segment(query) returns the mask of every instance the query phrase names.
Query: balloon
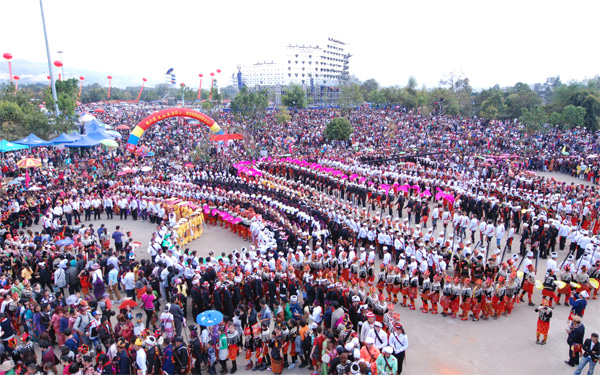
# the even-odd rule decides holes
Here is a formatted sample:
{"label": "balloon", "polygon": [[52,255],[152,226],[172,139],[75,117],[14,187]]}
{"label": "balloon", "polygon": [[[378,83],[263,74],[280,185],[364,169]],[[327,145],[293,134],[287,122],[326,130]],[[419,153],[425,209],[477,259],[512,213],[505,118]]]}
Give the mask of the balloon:
{"label": "balloon", "polygon": [[152,114],[145,118],[140,122],[137,125],[131,132],[127,144],[127,149],[130,151],[135,151],[137,143],[145,131],[152,125],[157,122],[167,118],[178,117],[187,117],[195,119],[205,124],[211,130],[213,134],[224,134],[219,125],[211,118],[204,114],[191,109],[183,108],[168,108]]}
{"label": "balloon", "polygon": [[3,55],[4,59],[9,60],[11,60],[13,58],[12,54],[8,53],[4,53]]}
{"label": "balloon", "polygon": [[63,65],[63,63],[61,61],[57,60],[56,62],[55,60],[53,64],[58,68],[62,67]]}
{"label": "balloon", "polygon": [[82,82],[85,78],[83,76],[80,76],[79,78]]}
{"label": "balloon", "polygon": [[221,70],[219,69],[216,70],[217,73],[221,73]]}

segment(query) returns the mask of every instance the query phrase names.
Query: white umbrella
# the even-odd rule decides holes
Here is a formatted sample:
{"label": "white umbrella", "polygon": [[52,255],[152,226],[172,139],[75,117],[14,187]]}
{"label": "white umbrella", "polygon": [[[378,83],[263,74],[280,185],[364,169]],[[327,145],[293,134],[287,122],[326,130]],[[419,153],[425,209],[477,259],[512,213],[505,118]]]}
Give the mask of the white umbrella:
{"label": "white umbrella", "polygon": [[152,170],[152,167],[150,166],[143,166],[141,169],[142,172],[146,172]]}
{"label": "white umbrella", "polygon": [[85,114],[79,118],[79,122],[82,124],[84,124],[91,121],[95,119],[96,118],[92,115],[88,113]]}

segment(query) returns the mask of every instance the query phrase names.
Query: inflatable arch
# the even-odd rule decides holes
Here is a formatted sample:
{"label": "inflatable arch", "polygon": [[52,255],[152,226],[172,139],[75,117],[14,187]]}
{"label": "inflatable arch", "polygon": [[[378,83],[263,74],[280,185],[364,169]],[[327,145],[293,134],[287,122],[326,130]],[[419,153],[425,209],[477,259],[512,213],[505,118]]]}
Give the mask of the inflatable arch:
{"label": "inflatable arch", "polygon": [[147,129],[156,122],[169,118],[176,117],[187,117],[195,119],[203,123],[215,134],[224,134],[219,125],[211,118],[204,114],[191,109],[183,108],[172,108],[170,109],[165,109],[150,115],[137,124],[137,125],[131,132],[127,144],[127,149],[132,152],[136,149],[139,140]]}

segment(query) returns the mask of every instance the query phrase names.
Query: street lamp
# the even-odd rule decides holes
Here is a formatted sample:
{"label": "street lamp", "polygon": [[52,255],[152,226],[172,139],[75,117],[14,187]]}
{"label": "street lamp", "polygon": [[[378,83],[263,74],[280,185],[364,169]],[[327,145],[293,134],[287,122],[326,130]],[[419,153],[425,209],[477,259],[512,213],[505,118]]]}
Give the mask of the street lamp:
{"label": "street lamp", "polygon": [[[63,61],[62,56],[62,54],[65,52],[61,51],[57,51],[57,52],[60,56],[60,60],[62,64]],[[66,79],[64,72],[64,65],[61,66],[63,79]]]}

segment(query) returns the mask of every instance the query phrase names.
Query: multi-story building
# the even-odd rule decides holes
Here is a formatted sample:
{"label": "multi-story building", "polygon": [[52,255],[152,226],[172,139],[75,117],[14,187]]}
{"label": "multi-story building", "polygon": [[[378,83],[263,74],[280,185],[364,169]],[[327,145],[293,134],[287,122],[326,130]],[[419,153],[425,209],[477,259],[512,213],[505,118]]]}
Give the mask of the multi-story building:
{"label": "multi-story building", "polygon": [[270,90],[280,91],[282,86],[286,86],[292,83],[299,84],[316,99],[326,92],[337,92],[340,82],[349,79],[349,60],[351,56],[347,49],[347,44],[333,38],[329,38],[321,45],[289,45],[285,47],[280,57],[270,62],[241,65],[237,66],[238,73],[232,76],[233,84],[239,86],[245,85],[250,88],[266,88]]}

